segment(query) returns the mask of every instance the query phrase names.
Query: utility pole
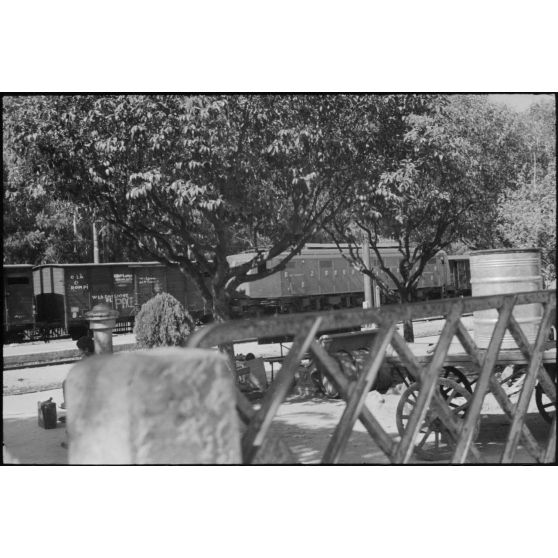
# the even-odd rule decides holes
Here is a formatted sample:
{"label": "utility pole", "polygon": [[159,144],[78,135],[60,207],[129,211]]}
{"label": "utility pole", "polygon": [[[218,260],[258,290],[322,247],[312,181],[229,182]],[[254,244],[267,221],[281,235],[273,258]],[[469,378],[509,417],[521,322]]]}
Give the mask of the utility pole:
{"label": "utility pole", "polygon": [[73,216],[73,222],[74,242],[74,254],[77,254],[78,250],[78,238],[77,217],[77,211],[78,210],[74,209]]}

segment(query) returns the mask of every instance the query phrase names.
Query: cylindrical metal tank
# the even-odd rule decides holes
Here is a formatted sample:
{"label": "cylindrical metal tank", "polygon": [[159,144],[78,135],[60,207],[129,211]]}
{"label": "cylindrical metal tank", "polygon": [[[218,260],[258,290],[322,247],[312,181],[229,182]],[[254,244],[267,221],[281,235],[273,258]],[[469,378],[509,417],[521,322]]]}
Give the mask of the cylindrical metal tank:
{"label": "cylindrical metal tank", "polygon": [[[528,249],[488,250],[472,252],[470,256],[470,261],[472,296],[486,296],[490,295],[541,290],[544,287],[540,270],[541,266],[540,250],[534,248]],[[542,305],[538,304],[517,305],[512,314],[521,327],[530,343],[534,343],[542,315]],[[490,310],[474,312],[473,318],[474,324],[474,336],[475,342],[479,348],[487,348],[499,314],[495,308]],[[501,349],[516,349],[517,345],[508,331],[504,336]]]}

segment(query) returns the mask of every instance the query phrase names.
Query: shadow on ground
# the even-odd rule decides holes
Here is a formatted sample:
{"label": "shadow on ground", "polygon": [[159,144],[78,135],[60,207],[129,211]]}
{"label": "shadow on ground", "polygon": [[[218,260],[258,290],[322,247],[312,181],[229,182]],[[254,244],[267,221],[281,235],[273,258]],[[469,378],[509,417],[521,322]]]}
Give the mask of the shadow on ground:
{"label": "shadow on ground", "polygon": [[[3,436],[5,446],[9,453],[9,457],[13,458],[17,464],[38,464],[42,465],[67,464],[67,450],[60,445],[66,440],[66,430],[64,424],[58,423],[57,429],[44,429],[38,425],[37,418],[31,417],[15,418],[3,418]],[[5,463],[10,464],[10,460],[4,457]]]}
{"label": "shadow on ground", "polygon": [[[476,442],[476,446],[488,463],[499,463],[505,448],[507,438],[511,424],[510,420],[504,414],[492,414],[483,416],[478,436]],[[550,434],[550,425],[544,421],[538,413],[528,413],[526,416],[526,423],[529,429],[541,447],[545,448]],[[514,462],[527,464],[532,463],[536,463],[536,460],[529,454],[520,441]]]}
{"label": "shadow on ground", "polygon": [[[279,436],[285,441],[300,463],[307,464],[319,464],[334,431],[334,426],[330,427],[317,426],[313,427],[307,425],[303,427],[299,425],[284,421],[280,417],[276,417],[272,423],[269,434]],[[367,433],[353,431],[348,441],[344,452],[339,462],[341,464],[390,464],[389,460]],[[396,434],[391,436],[395,438]]]}
{"label": "shadow on ground", "polygon": [[[319,464],[345,406],[343,401],[327,401],[328,407],[327,411],[319,411],[325,400],[317,398],[290,398],[282,404],[281,412],[274,419],[271,426],[271,434],[279,436],[287,443],[299,461],[304,464]],[[495,464],[500,463],[511,423],[504,414],[484,414],[482,418],[480,429],[475,444],[486,463]],[[372,439],[367,432],[363,432],[362,425],[357,425],[352,433],[347,443],[339,464],[390,464],[389,460]],[[541,447],[546,447],[551,427],[536,413],[527,413],[526,423]],[[520,443],[513,463],[523,464],[536,463],[536,461]],[[450,464],[449,458],[430,461],[421,460],[413,456],[411,464]],[[376,415],[394,441],[399,441],[399,436],[382,421],[382,417]],[[291,411],[298,403],[304,403],[304,411]]]}
{"label": "shadow on ground", "polygon": [[[280,436],[288,445],[300,463],[307,464],[319,464],[345,407],[344,401],[328,401],[325,407],[323,398],[291,398],[281,405],[280,411],[271,424],[270,434]],[[60,446],[66,439],[66,430],[64,424],[59,424],[57,429],[46,430],[38,426],[36,417],[5,417],[3,421],[4,442],[11,456],[21,464],[67,464],[67,450]],[[502,414],[489,414],[483,416],[476,445],[487,463],[499,463],[504,449],[511,422]],[[390,464],[389,460],[383,453],[362,426],[358,422],[348,441],[339,464]],[[550,426],[536,413],[527,413],[526,418],[527,425],[541,446],[545,446],[550,432]],[[514,463],[535,463],[534,458],[520,445]],[[414,458],[410,463],[419,464],[447,464],[449,460],[437,461],[422,461]],[[399,436],[387,424],[386,431],[394,440],[398,440]],[[297,409],[295,404],[305,402],[305,408]],[[380,413],[374,415],[380,419]]]}
{"label": "shadow on ground", "polygon": [[[300,463],[307,464],[319,464],[338,423],[345,407],[345,402],[341,400],[333,400],[321,397],[290,396],[282,405],[270,428],[270,435],[280,436],[288,445]],[[362,426],[358,424],[351,434],[339,463],[344,464],[390,464],[389,460]],[[395,432],[391,432],[387,429],[390,436],[394,439],[398,437]]]}

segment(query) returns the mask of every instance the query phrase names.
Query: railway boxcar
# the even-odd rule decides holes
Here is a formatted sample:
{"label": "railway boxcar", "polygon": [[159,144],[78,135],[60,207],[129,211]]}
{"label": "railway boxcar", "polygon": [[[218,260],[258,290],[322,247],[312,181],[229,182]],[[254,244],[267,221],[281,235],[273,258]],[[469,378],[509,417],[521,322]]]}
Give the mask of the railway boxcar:
{"label": "railway boxcar", "polygon": [[4,309],[3,316],[3,338],[4,342],[15,342],[24,340],[35,328],[35,309],[33,293],[33,278],[32,273],[33,265],[22,264],[20,265],[3,265],[3,272]]}
{"label": "railway boxcar", "polygon": [[55,334],[65,331],[74,339],[85,333],[89,327],[85,314],[96,304],[105,303],[119,312],[115,332],[132,331],[135,316],[143,304],[159,291],[167,291],[189,309],[196,312],[203,308],[199,295],[195,289],[176,268],[169,268],[158,262],[137,262],[133,263],[71,264],[52,264],[37,266],[34,270],[34,290],[36,299],[38,319],[48,324]]}
{"label": "railway boxcar", "polygon": [[[348,263],[334,244],[307,244],[300,253],[287,263],[285,269],[266,278],[248,283],[240,284],[238,291],[240,296],[236,303],[235,314],[290,312],[360,306],[364,299],[364,276]],[[448,274],[447,256],[441,252],[428,263],[418,285],[418,298],[438,298],[444,295]],[[385,242],[380,247],[384,263],[395,273],[399,274],[399,264],[402,257],[393,243]],[[229,257],[229,261],[232,266],[248,261],[254,257],[254,253],[244,253]],[[380,273],[390,288],[395,289],[395,283],[384,273]],[[371,253],[371,265],[378,267],[378,260]],[[278,258],[270,261],[270,267],[279,262]],[[383,297],[383,303],[392,301]]]}
{"label": "railway boxcar", "polygon": [[[239,297],[235,302],[235,314],[240,315],[255,313],[279,313],[314,310],[341,307],[351,307],[361,304],[363,299],[363,275],[351,267],[335,248],[321,249],[312,248],[303,248],[300,254],[287,263],[284,270],[273,274],[264,279],[242,284],[238,289]],[[253,258],[254,254],[244,253],[229,257],[231,265],[237,265]],[[270,267],[279,263],[280,257],[269,261]]]}

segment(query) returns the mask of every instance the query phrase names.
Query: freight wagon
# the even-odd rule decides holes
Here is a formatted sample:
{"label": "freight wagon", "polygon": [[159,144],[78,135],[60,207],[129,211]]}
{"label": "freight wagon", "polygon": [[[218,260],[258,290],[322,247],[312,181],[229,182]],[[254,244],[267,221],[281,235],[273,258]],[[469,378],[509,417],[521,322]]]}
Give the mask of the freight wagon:
{"label": "freight wagon", "polygon": [[35,309],[33,293],[33,288],[32,265],[23,264],[21,265],[3,265],[3,293],[4,297],[3,326],[3,339],[6,343],[23,341],[28,332],[35,330]]}
{"label": "freight wagon", "polygon": [[[236,315],[255,315],[307,311],[360,306],[364,299],[364,276],[347,262],[334,244],[307,244],[298,255],[294,256],[286,265],[285,269],[266,278],[239,285],[239,297],[235,302],[234,310]],[[439,298],[445,295],[448,287],[449,273],[446,254],[441,252],[426,265],[418,286],[418,297],[422,299]],[[380,247],[384,263],[394,274],[399,274],[399,264],[402,257],[395,245],[386,243]],[[396,302],[395,284],[385,272],[378,272],[381,277],[393,291],[392,297],[382,293],[382,304]],[[238,265],[254,258],[255,254],[249,252],[228,257],[231,265]],[[371,265],[376,268],[380,263],[371,252]],[[275,265],[282,256],[270,261],[270,266]]]}
{"label": "freight wagon", "polygon": [[117,263],[89,264],[52,264],[37,266],[33,271],[34,288],[38,319],[49,324],[54,335],[64,331],[75,339],[84,334],[88,328],[88,322],[85,315],[92,307],[103,302],[119,312],[115,333],[132,330],[135,316],[143,304],[158,292],[163,291],[170,293],[195,315],[204,312],[205,308],[198,291],[191,282],[187,282],[178,269],[167,267],[157,262],[140,262],[132,263]]}
{"label": "freight wagon", "polygon": [[[76,339],[88,329],[85,313],[98,303],[105,302],[120,313],[115,332],[132,331],[135,317],[141,306],[159,290],[168,292],[180,301],[196,320],[207,321],[210,313],[195,284],[186,279],[177,268],[168,267],[156,262],[123,262],[98,264],[50,264],[33,267],[29,265],[4,266],[4,339],[21,340],[69,335]],[[344,259],[334,244],[307,244],[282,270],[266,278],[240,285],[232,306],[232,316],[236,318],[268,314],[285,313],[361,306],[364,299],[364,277]],[[427,265],[419,282],[417,296],[421,299],[427,299],[470,294],[469,256],[448,256],[440,251]],[[380,246],[383,261],[391,271],[398,275],[401,256],[394,243],[386,242]],[[393,290],[391,295],[382,294],[382,304],[396,302],[395,284],[388,276],[380,272],[388,286]],[[251,260],[255,253],[243,253],[228,257],[230,264],[234,265]],[[371,266],[379,266],[375,256],[371,251]],[[278,263],[278,259],[272,260],[271,265]]]}

